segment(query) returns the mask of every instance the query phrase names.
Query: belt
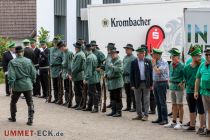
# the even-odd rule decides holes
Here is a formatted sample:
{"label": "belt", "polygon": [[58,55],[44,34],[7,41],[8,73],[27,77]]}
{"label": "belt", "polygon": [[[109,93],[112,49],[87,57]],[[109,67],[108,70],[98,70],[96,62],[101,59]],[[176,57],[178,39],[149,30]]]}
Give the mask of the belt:
{"label": "belt", "polygon": [[140,83],[146,82],[146,80],[140,80]]}
{"label": "belt", "polygon": [[112,78],[107,78],[108,80],[112,80],[120,78],[121,77],[110,77]]}
{"label": "belt", "polygon": [[171,82],[170,83],[177,84],[181,83],[179,82],[169,81]]}
{"label": "belt", "polygon": [[168,81],[154,81],[154,83],[168,83]]}
{"label": "belt", "polygon": [[39,67],[39,69],[49,69],[51,67],[48,66],[44,66],[46,67]]}
{"label": "belt", "polygon": [[52,67],[63,66],[60,64],[54,64],[52,65],[50,66]]}

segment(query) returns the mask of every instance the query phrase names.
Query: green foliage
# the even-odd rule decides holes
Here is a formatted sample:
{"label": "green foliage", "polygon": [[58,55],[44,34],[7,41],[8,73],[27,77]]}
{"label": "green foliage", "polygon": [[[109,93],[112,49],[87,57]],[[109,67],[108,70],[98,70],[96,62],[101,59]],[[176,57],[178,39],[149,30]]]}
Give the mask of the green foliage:
{"label": "green foliage", "polygon": [[[40,40],[45,40],[47,43],[47,45],[49,48],[54,46],[53,42],[49,40],[50,36],[49,34],[50,32],[46,30],[45,30],[42,26],[38,32],[39,32],[38,38],[40,42]],[[65,35],[59,35],[61,34],[55,36],[53,37],[59,39],[57,40],[62,40],[64,36]]]}
{"label": "green foliage", "polygon": [[5,80],[4,76],[4,73],[1,67],[0,72],[0,84],[4,83],[4,78]]}
{"label": "green foliage", "polygon": [[1,37],[0,35],[0,62],[2,62],[2,56],[4,52],[8,50],[8,45],[10,41],[10,39],[9,38]]}

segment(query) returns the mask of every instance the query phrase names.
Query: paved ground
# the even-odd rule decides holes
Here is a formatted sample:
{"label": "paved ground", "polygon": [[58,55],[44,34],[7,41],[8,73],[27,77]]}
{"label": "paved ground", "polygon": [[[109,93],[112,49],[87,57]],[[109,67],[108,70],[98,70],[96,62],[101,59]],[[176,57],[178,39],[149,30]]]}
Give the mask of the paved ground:
{"label": "paved ground", "polygon": [[[27,118],[27,109],[26,105],[25,100],[21,99],[19,100],[18,105],[17,122],[15,123],[8,122],[7,119],[9,115],[9,108],[10,98],[4,95],[4,85],[0,85],[0,140],[11,140],[15,139],[19,140],[27,140],[31,139],[38,140],[58,140],[56,139],[65,140],[199,140],[210,140],[210,138],[203,138],[198,136],[194,133],[187,133],[180,130],[166,129],[161,126],[152,124],[151,121],[157,117],[154,115],[150,117],[148,122],[134,121],[130,120],[137,114],[133,113],[123,112],[123,117],[119,118],[107,117],[104,113],[93,114],[85,112],[75,110],[53,104],[45,103],[45,100],[36,98],[34,98],[35,110],[36,110],[35,115],[34,126],[29,126],[25,125]],[[12,130],[22,130],[22,132],[26,130],[26,134],[30,135],[29,131],[33,131],[31,136],[19,136],[15,137],[10,133],[10,136],[5,136]],[[48,131],[52,130],[53,135],[58,132],[63,133],[63,136],[39,136],[41,133],[46,134],[45,130]],[[185,122],[188,114],[187,110],[185,113]],[[187,109],[185,104],[185,110]]]}

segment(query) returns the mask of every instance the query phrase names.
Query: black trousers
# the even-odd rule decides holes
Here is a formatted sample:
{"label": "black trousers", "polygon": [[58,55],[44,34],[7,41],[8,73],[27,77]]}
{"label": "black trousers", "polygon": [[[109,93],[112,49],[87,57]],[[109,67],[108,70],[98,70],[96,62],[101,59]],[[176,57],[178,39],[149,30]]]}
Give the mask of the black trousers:
{"label": "black trousers", "polygon": [[75,97],[75,101],[77,106],[80,106],[82,98],[83,92],[83,87],[84,89],[83,85],[84,87],[83,81],[74,81],[74,87]]}
{"label": "black trousers", "polygon": [[98,94],[98,102],[101,102],[102,91],[101,87],[101,83],[100,82],[96,84],[96,90]]}
{"label": "black trousers", "polygon": [[5,75],[5,85],[6,95],[10,95],[9,86],[8,81],[8,77],[9,76]]}
{"label": "black trousers", "polygon": [[150,111],[155,112],[156,108],[156,103],[154,94],[153,90],[150,90]]}
{"label": "black trousers", "polygon": [[135,110],[136,106],[135,97],[134,92],[131,88],[130,83],[128,83],[124,84],[124,85],[126,96],[126,98],[127,108],[131,109],[131,104],[133,104],[133,107]]}
{"label": "black trousers", "polygon": [[40,72],[40,80],[42,88],[43,96],[46,97],[49,95],[49,85],[48,74],[49,76],[48,71],[49,73],[48,69],[41,69]]}
{"label": "black trousers", "polygon": [[17,106],[16,105],[21,94],[23,93],[26,100],[26,101],[28,108],[28,115],[31,120],[33,117],[34,110],[34,106],[32,96],[32,92],[31,90],[29,91],[17,92],[13,91],[13,93],[11,97],[10,110],[12,119],[13,118],[15,118],[17,110]]}
{"label": "black trousers", "polygon": [[59,94],[59,87],[60,89],[59,85],[60,79],[59,77],[55,77],[57,78],[52,78],[53,82],[54,98],[56,102],[57,100],[58,102]]}
{"label": "black trousers", "polygon": [[41,86],[40,85],[40,77],[37,73],[36,78],[36,83],[33,84],[33,94],[34,96],[39,95],[41,95],[40,90]]}
{"label": "black trousers", "polygon": [[99,100],[99,95],[97,91],[97,87],[96,84],[88,84],[88,97],[89,95],[88,106],[90,108],[92,108],[93,104],[95,108],[98,108]]}
{"label": "black trousers", "polygon": [[[72,93],[73,92],[72,89],[69,88],[72,87],[72,83],[69,79],[65,79],[64,82],[64,83],[65,97],[64,95],[65,99],[65,102],[69,102],[70,100],[70,92]],[[72,91],[70,91],[70,90],[71,90]]]}
{"label": "black trousers", "polygon": [[114,107],[117,111],[121,111],[121,110],[123,106],[122,101],[122,89],[121,88],[117,88],[119,89],[110,90],[110,94],[112,106],[113,109]]}

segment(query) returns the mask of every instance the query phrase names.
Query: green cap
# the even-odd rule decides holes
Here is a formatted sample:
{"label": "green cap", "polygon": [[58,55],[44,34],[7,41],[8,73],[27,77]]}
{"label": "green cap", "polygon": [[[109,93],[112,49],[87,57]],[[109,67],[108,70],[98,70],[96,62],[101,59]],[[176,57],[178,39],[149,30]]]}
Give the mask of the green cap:
{"label": "green cap", "polygon": [[44,40],[40,40],[39,44],[40,42],[41,46],[42,44],[46,44],[47,42]]}
{"label": "green cap", "polygon": [[21,42],[24,43],[30,43],[30,40],[29,39],[25,39]]}
{"label": "green cap", "polygon": [[36,43],[36,39],[32,38],[30,39],[30,43]]}
{"label": "green cap", "polygon": [[113,43],[108,43],[107,48],[108,48],[112,50],[112,49],[116,49],[115,44]]}
{"label": "green cap", "polygon": [[200,48],[196,48],[189,54],[192,56],[201,55],[202,53]]}
{"label": "green cap", "polygon": [[177,48],[171,48],[173,49],[169,50],[169,52],[171,55],[172,56],[180,56],[181,53],[180,52]]}
{"label": "green cap", "polygon": [[124,47],[122,48],[127,49],[132,49],[134,51],[133,45],[132,44],[128,44]]}
{"label": "green cap", "polygon": [[92,40],[90,43],[91,46],[98,46],[95,40]]}
{"label": "green cap", "polygon": [[15,42],[11,42],[8,44],[8,48],[15,48],[16,45]]}
{"label": "green cap", "polygon": [[75,42],[77,43],[74,44],[72,45],[76,48],[81,48],[82,46],[79,42]]}
{"label": "green cap", "polygon": [[146,51],[144,47],[138,47],[136,50],[136,52],[145,52]]}
{"label": "green cap", "polygon": [[110,50],[110,54],[117,53],[118,53],[120,52],[115,49],[117,48],[112,49]]}
{"label": "green cap", "polygon": [[154,54],[162,54],[164,52],[160,49],[153,49],[152,52]]}

